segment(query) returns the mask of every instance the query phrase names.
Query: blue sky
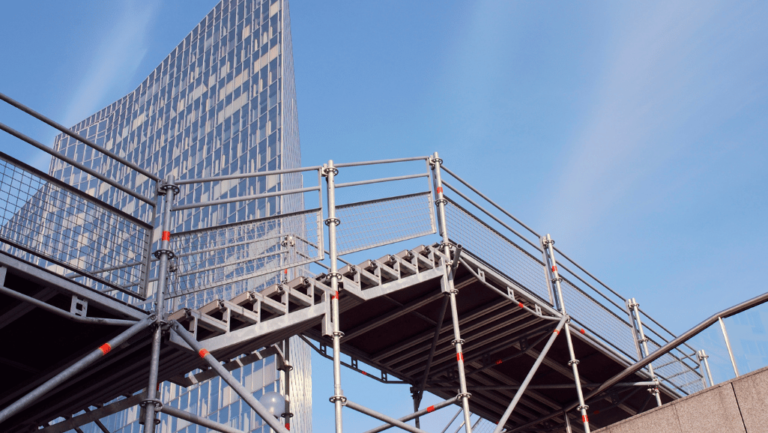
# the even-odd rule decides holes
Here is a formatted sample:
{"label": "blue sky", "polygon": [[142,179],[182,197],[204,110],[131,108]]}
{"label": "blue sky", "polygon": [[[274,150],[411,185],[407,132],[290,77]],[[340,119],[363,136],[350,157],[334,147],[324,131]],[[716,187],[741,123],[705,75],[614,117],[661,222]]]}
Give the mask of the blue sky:
{"label": "blue sky", "polygon": [[[636,297],[644,309],[675,331],[682,331],[716,311],[765,291],[762,250],[768,241],[766,192],[768,149],[768,4],[761,2],[679,1],[550,3],[485,1],[407,2],[326,2],[294,0],[291,7],[300,129],[304,164],[425,155],[439,150],[446,164],[539,231],[551,233],[563,250],[624,295]],[[66,125],[77,122],[133,89],[216,3],[212,1],[39,2],[5,4],[0,33],[0,89]],[[768,306],[727,321],[742,371],[768,365]],[[333,415],[328,400],[330,366],[319,358],[315,362],[316,431]],[[717,381],[732,377],[717,327],[695,340],[711,354]],[[49,144],[55,133],[0,105],[0,119]],[[376,388],[380,408],[392,414],[408,412],[408,390]],[[46,158],[0,135],[0,149],[45,169]],[[350,394],[372,386],[355,377],[345,389]],[[348,428],[371,424],[349,415]]]}

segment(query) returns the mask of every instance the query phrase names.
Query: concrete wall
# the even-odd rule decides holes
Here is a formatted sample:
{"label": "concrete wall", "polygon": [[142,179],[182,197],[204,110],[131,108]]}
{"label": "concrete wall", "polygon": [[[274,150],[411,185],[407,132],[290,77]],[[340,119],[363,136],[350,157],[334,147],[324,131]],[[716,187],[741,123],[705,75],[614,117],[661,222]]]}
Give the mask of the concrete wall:
{"label": "concrete wall", "polygon": [[768,366],[733,380],[719,384],[682,399],[666,404],[596,431],[593,433],[689,433],[722,432],[768,433]]}

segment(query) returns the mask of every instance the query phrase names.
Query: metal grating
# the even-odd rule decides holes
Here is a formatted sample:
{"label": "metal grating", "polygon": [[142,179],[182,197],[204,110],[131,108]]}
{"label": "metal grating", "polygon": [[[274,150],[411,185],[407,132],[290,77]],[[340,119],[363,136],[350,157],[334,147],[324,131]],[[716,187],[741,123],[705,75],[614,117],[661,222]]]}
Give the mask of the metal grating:
{"label": "metal grating", "polygon": [[337,246],[339,255],[346,254],[436,233],[434,214],[432,210],[432,197],[430,192],[419,193],[376,200],[349,204],[336,207],[336,216],[341,222],[337,230]]}
{"label": "metal grating", "polygon": [[536,295],[546,302],[551,303],[544,265],[514,243],[457,204],[448,199],[446,206],[446,219],[450,240],[459,244],[474,255],[512,279],[523,288]]}
{"label": "metal grating", "polygon": [[310,210],[218,227],[175,234],[171,236],[171,248],[176,256],[177,269],[173,277],[174,281],[169,287],[169,296],[174,297],[210,289],[228,283],[232,283],[318,261],[323,259],[322,209]]}
{"label": "metal grating", "polygon": [[68,276],[76,281],[98,289],[108,286],[141,298],[145,297],[151,230],[149,225],[117,210],[86,194],[0,152],[0,238],[3,250],[54,272]]}
{"label": "metal grating", "polygon": [[563,278],[561,285],[566,311],[583,328],[612,346],[633,362],[637,361],[636,348],[632,334],[633,330],[629,323],[607,307],[590,296],[570,280]]}

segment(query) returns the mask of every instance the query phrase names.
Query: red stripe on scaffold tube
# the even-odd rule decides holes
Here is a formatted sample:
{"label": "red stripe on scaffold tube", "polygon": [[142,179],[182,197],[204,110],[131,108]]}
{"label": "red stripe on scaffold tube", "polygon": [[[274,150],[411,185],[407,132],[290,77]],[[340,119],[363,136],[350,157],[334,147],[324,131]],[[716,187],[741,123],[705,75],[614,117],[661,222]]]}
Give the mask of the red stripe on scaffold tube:
{"label": "red stripe on scaffold tube", "polygon": [[287,423],[286,422],[285,427],[287,430],[290,430],[290,425],[291,424]]}
{"label": "red stripe on scaffold tube", "polygon": [[498,360],[497,360],[495,364],[498,365],[502,364],[503,361],[500,359]]}
{"label": "red stripe on scaffold tube", "polygon": [[580,328],[580,333],[583,334],[585,334],[585,330],[582,328],[581,330]]}
{"label": "red stripe on scaffold tube", "polygon": [[582,420],[584,424],[585,422],[585,424],[589,422],[588,417],[587,415],[582,415]]}
{"label": "red stripe on scaffold tube", "polygon": [[168,231],[163,231],[162,234],[162,240],[165,241],[170,241],[170,232]]}
{"label": "red stripe on scaffold tube", "polygon": [[464,353],[458,352],[457,355],[457,361],[461,361],[462,362],[464,361],[463,354]]}
{"label": "red stripe on scaffold tube", "polygon": [[201,358],[205,358],[205,356],[209,354],[209,351],[207,349],[203,348],[198,353]]}
{"label": "red stripe on scaffold tube", "polygon": [[367,373],[365,371],[361,371],[362,374],[367,376]]}
{"label": "red stripe on scaffold tube", "polygon": [[552,272],[557,272],[557,267],[558,266],[554,265],[552,267]]}
{"label": "red stripe on scaffold tube", "polygon": [[426,410],[429,414],[430,413],[434,411],[435,411],[435,409],[434,405],[427,407]]}
{"label": "red stripe on scaffold tube", "polygon": [[112,349],[111,345],[108,343],[106,343],[99,347],[100,352],[101,350],[102,352],[102,356],[105,355],[111,351]]}
{"label": "red stripe on scaffold tube", "polygon": [[524,308],[524,304],[521,302],[518,304],[520,308]]}
{"label": "red stripe on scaffold tube", "polygon": [[340,292],[336,291],[332,294],[332,300],[334,299],[338,300],[339,298],[339,293]]}
{"label": "red stripe on scaffold tube", "polygon": [[437,193],[441,194],[443,193],[443,189],[442,187],[438,187],[437,189]]}
{"label": "red stripe on scaffold tube", "polygon": [[559,335],[559,330],[555,329],[554,332],[555,334]]}

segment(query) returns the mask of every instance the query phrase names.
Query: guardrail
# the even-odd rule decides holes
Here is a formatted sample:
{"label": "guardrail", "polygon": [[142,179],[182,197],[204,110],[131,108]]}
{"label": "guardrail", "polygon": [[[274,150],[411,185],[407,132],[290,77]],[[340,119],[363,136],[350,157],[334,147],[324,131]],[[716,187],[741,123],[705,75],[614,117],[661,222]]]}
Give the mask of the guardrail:
{"label": "guardrail", "polygon": [[146,287],[149,264],[152,226],[98,200],[71,186],[41,172],[5,154],[0,152],[0,248],[5,252],[23,258],[39,266],[96,289],[116,289],[142,299],[146,297]]}
{"label": "guardrail", "polygon": [[[522,289],[536,296],[542,301],[556,307],[556,297],[545,264],[544,252],[539,234],[443,165],[442,170],[458,181],[466,192],[444,180],[437,188],[445,187],[446,201],[446,219],[451,240],[511,279]],[[630,364],[637,362],[647,356],[642,343],[645,337],[649,352],[653,353],[676,336],[640,310],[636,313],[647,319],[638,323],[629,306],[629,298],[624,297],[595,277],[555,246],[559,258],[558,268],[564,300],[573,321],[585,333],[597,338],[601,343]],[[645,369],[651,376],[655,376],[670,390],[682,396],[701,390],[706,386],[695,349],[686,344],[665,354],[652,366]],[[491,205],[502,217],[483,207],[482,203]],[[469,211],[466,206],[471,206],[480,212]],[[479,201],[469,197],[471,193],[479,197]],[[640,329],[645,331],[644,338],[640,336]],[[463,207],[459,201],[467,203]]]}

